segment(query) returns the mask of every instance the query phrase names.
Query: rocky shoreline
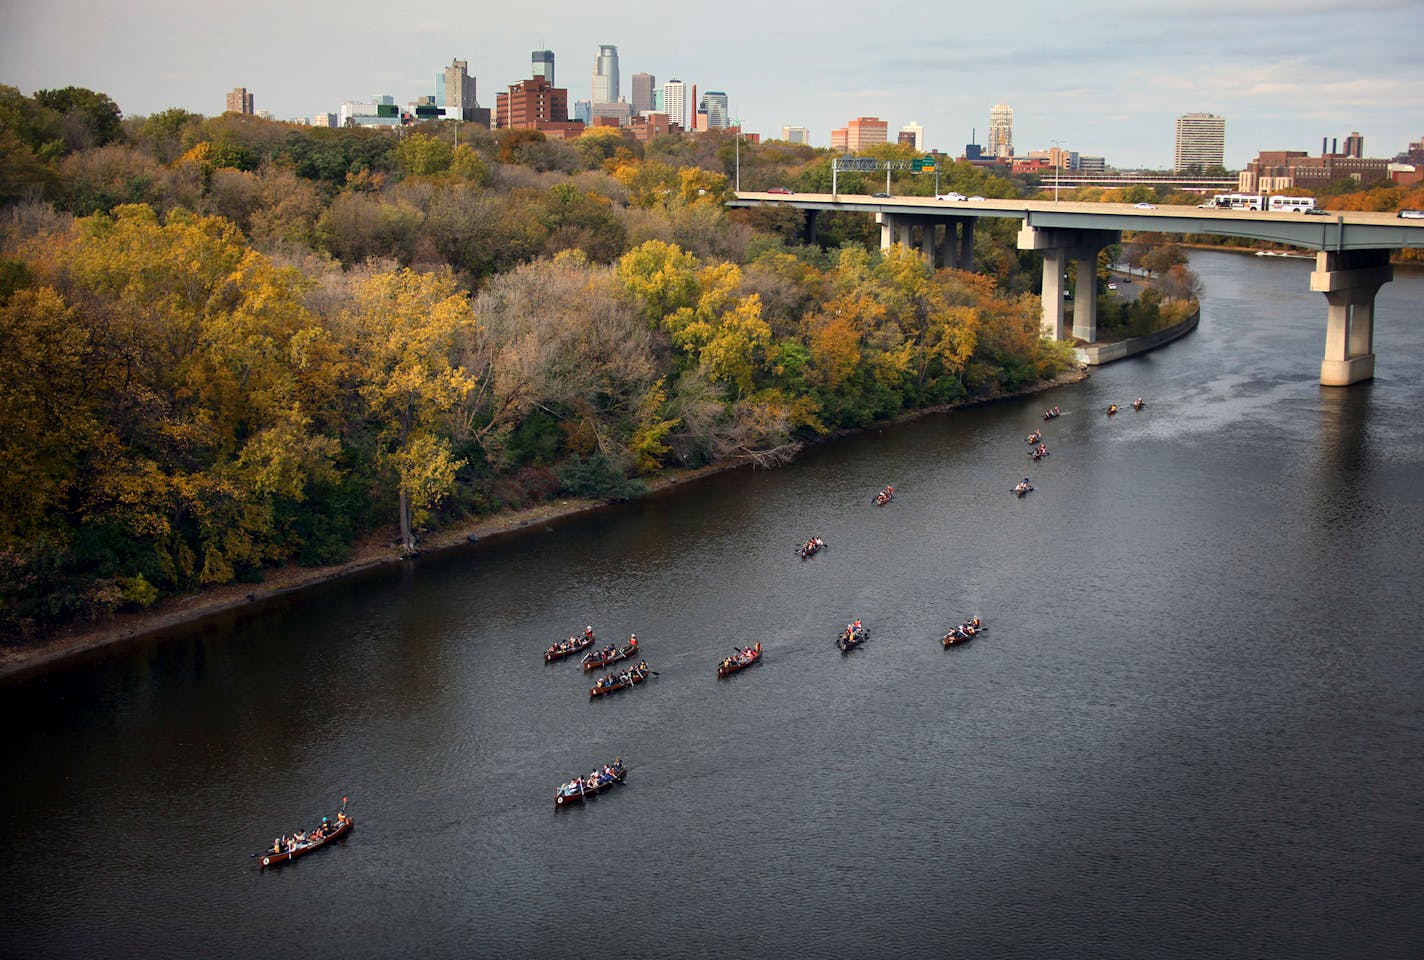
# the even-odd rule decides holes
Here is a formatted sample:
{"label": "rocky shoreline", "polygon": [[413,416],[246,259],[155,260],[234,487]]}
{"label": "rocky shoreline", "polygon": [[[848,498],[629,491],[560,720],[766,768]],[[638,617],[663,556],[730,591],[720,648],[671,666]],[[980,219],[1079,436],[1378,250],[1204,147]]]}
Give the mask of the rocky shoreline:
{"label": "rocky shoreline", "polygon": [[[29,672],[85,652],[177,627],[195,624],[204,619],[378,567],[411,561],[400,553],[393,530],[381,530],[357,544],[348,562],[320,567],[304,567],[293,564],[265,571],[263,582],[221,585],[186,595],[166,598],[146,609],[117,613],[100,621],[69,627],[38,643],[0,650],[0,677]],[[518,535],[552,522],[607,507],[603,500],[563,499],[523,509],[511,510],[430,533],[422,541],[422,554],[434,553],[493,538]],[[1026,389],[972,401],[917,410],[867,428],[834,432],[820,443],[885,428],[953,410],[1041,392],[1088,378],[1085,367]],[[704,477],[748,466],[745,460],[670,473],[647,481],[653,494]]]}

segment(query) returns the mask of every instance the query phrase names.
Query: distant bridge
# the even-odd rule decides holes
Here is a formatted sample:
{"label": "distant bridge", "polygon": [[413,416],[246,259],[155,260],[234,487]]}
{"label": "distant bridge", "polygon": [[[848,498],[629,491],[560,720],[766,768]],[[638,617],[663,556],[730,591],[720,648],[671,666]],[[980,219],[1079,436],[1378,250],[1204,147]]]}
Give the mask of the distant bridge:
{"label": "distant bridge", "polygon": [[728,206],[786,205],[807,211],[812,223],[820,211],[873,214],[881,227],[882,249],[898,242],[918,247],[928,262],[972,271],[974,223],[985,217],[1020,219],[1018,248],[1043,252],[1042,321],[1045,336],[1067,340],[1063,284],[1067,260],[1078,262],[1071,336],[1089,343],[1097,339],[1096,255],[1103,247],[1120,241],[1122,230],[1243,237],[1318,251],[1309,289],[1325,294],[1328,305],[1326,341],[1320,376],[1321,384],[1344,386],[1374,377],[1373,331],[1374,300],[1380,286],[1392,279],[1391,250],[1424,247],[1424,221],[1398,219],[1394,214],[1353,212],[1314,216],[1291,212],[1214,210],[1194,207],[996,199],[953,201],[922,197],[880,198],[852,195],[740,192]]}

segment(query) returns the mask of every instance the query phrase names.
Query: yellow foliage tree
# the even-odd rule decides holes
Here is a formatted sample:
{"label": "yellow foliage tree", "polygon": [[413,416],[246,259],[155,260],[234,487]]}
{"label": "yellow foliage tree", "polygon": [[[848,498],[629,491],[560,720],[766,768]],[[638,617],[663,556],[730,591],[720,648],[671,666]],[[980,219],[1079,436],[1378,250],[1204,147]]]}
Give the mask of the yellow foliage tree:
{"label": "yellow foliage tree", "polygon": [[452,277],[442,274],[422,274],[406,269],[374,274],[357,284],[354,305],[346,317],[346,349],[362,385],[359,390],[381,439],[381,459],[393,469],[398,487],[398,515],[402,547],[408,554],[417,551],[415,530],[453,486],[456,471],[465,463],[453,457],[449,440],[438,433],[438,425],[461,404],[475,386],[474,376],[451,360],[460,338],[474,329],[474,318],[466,297],[457,291]]}

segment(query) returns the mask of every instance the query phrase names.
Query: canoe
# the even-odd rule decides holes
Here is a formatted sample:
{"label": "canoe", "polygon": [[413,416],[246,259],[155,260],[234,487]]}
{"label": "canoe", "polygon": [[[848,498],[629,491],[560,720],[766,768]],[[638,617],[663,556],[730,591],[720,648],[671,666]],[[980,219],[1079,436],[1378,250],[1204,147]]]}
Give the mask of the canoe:
{"label": "canoe", "polygon": [[633,638],[629,643],[607,654],[599,652],[587,655],[582,662],[582,669],[586,672],[600,668],[631,656],[638,651],[638,642]]}
{"label": "canoe", "polygon": [[843,652],[847,652],[865,642],[868,638],[869,634],[868,630],[862,627],[860,630],[852,632],[848,631],[843,631],[837,639],[836,644]]}
{"label": "canoe", "polygon": [[[946,648],[964,643],[978,636],[983,633],[988,629],[987,625],[982,623],[971,633],[960,636],[955,636],[953,632],[946,634],[942,639],[943,646]],[[965,624],[955,629],[967,629],[969,625]]]}
{"label": "canoe", "polygon": [[278,853],[268,852],[262,855],[261,864],[263,868],[287,862],[314,851],[347,834],[353,827],[354,821],[349,817],[343,821],[339,821],[335,829],[328,835],[322,839],[302,844],[289,851]]}
{"label": "canoe", "polygon": [[817,537],[798,548],[799,555],[804,560],[814,555],[826,547],[826,542]]}
{"label": "canoe", "polygon": [[717,670],[718,677],[723,678],[759,662],[762,654],[762,646],[759,640],[748,655],[740,654],[723,660]]}
{"label": "canoe", "polygon": [[[613,772],[612,778],[605,779],[600,776],[597,782],[591,785],[586,782],[588,778],[580,777],[571,782],[562,784],[556,789],[555,800],[556,808],[562,808],[594,797],[601,793],[625,782],[628,767],[620,761],[609,766]],[[576,782],[575,786],[570,785]]]}
{"label": "canoe", "polygon": [[591,635],[586,635],[579,637],[572,637],[568,640],[559,642],[554,648],[545,651],[544,658],[546,663],[553,662],[574,653],[585,649],[595,643],[595,638]]}
{"label": "canoe", "polygon": [[619,691],[640,683],[646,680],[651,671],[644,672],[635,668],[619,675],[612,674],[602,679],[606,682],[602,685],[596,685],[589,688],[589,697],[595,697],[602,696]]}

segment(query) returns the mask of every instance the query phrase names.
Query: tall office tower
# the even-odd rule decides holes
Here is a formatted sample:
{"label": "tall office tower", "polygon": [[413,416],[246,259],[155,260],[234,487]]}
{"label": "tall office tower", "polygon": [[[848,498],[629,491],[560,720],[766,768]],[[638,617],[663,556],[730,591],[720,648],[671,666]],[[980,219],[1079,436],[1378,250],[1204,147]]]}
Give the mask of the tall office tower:
{"label": "tall office tower", "polygon": [[655,109],[655,98],[654,94],[655,78],[651,73],[636,73],[631,79],[631,102],[633,114],[637,116],[646,111],[651,111]]}
{"label": "tall office tower", "polygon": [[254,102],[253,95],[244,88],[238,87],[229,92],[226,96],[225,112],[232,112],[247,115],[254,115]]}
{"label": "tall office tower", "polygon": [[1007,159],[1013,155],[1013,138],[1012,134],[1013,116],[1012,108],[1000,102],[991,108],[987,146],[988,155],[1001,159]]}
{"label": "tall office tower", "polygon": [[[924,151],[924,127],[914,120],[900,128],[900,135],[909,134],[911,138],[908,142],[913,146],[916,151]],[[904,143],[903,136],[899,138]]]}
{"label": "tall office tower", "polygon": [[707,115],[707,129],[725,129],[730,125],[729,118],[729,106],[727,93],[719,91],[707,91],[703,96],[699,104],[699,112]]}
{"label": "tall office tower", "polygon": [[447,119],[465,120],[472,119],[471,113],[476,107],[476,79],[468,75],[468,61],[455,59],[444,71],[444,101],[445,115]]}
{"label": "tall office tower", "polygon": [[1363,136],[1357,132],[1353,131],[1346,137],[1344,151],[1344,157],[1359,159],[1363,158]]}
{"label": "tall office tower", "polygon": [[685,130],[690,130],[693,118],[689,109],[687,86],[680,80],[675,78],[662,86],[662,112],[666,113],[670,122],[678,124]]}
{"label": "tall office tower", "polygon": [[538,50],[532,52],[532,77],[544,77],[551,88],[555,86],[555,57],[552,50]]}
{"label": "tall office tower", "polygon": [[591,101],[593,104],[615,102],[619,99],[619,77],[617,48],[613,45],[600,45],[593,72]]}
{"label": "tall office tower", "polygon": [[1174,169],[1178,171],[1205,169],[1224,165],[1225,118],[1205,113],[1190,113],[1176,118],[1176,134],[1174,156]]}
{"label": "tall office tower", "polygon": [[783,125],[781,139],[788,142],[803,144],[809,144],[809,134],[808,129],[802,126]]}
{"label": "tall office tower", "polygon": [[850,153],[857,153],[867,147],[888,142],[888,122],[872,117],[858,117],[848,122],[846,129],[847,133],[846,148]]}

